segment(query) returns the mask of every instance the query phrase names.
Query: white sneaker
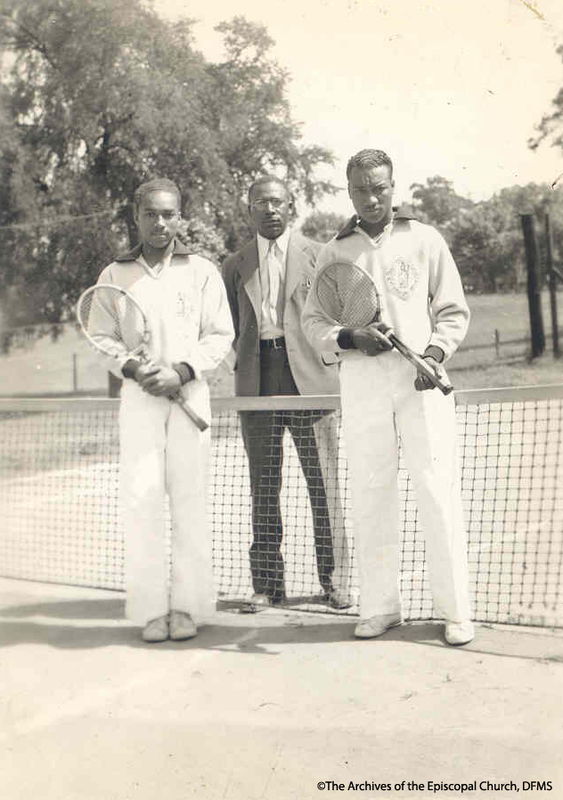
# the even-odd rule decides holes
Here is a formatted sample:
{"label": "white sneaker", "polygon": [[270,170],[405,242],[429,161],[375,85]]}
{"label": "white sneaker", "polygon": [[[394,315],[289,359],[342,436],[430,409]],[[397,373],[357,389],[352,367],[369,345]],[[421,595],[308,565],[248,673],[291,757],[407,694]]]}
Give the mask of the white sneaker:
{"label": "white sneaker", "polygon": [[447,643],[451,645],[461,645],[466,644],[473,640],[475,636],[475,631],[473,623],[469,620],[461,622],[452,622],[446,621],[445,628],[445,638]]}
{"label": "white sneaker", "polygon": [[357,638],[367,639],[377,637],[383,634],[390,628],[402,624],[402,615],[398,612],[385,615],[376,615],[364,620],[360,620],[355,629],[354,634]]}
{"label": "white sneaker", "polygon": [[189,639],[195,637],[197,634],[197,628],[189,613],[178,611],[171,611],[169,627],[170,635],[170,639],[177,641]]}
{"label": "white sneaker", "polygon": [[142,634],[142,638],[144,641],[153,643],[167,640],[169,637],[168,616],[166,615],[154,619],[148,622],[144,628]]}

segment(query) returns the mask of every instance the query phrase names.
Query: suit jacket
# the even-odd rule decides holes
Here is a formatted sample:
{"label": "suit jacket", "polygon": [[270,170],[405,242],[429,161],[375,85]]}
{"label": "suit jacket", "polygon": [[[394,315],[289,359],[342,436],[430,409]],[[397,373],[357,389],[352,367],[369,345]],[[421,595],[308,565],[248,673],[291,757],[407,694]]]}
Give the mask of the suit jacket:
{"label": "suit jacket", "polygon": [[[331,364],[327,364],[308,342],[301,327],[301,315],[314,275],[316,257],[321,245],[293,231],[289,238],[286,265],[283,325],[287,354],[292,374],[300,394],[339,394],[339,384],[337,359]],[[222,269],[234,323],[235,335],[233,346],[237,357],[235,367],[235,389],[238,396],[258,396],[260,392],[260,361],[259,328],[262,302],[259,275],[259,259],[257,242],[255,237],[240,250],[225,260]]]}

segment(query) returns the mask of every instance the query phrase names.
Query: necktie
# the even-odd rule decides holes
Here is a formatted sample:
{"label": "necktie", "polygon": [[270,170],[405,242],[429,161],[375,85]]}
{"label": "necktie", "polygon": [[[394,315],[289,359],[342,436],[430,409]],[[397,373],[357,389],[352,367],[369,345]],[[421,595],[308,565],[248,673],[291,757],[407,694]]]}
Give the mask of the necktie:
{"label": "necktie", "polygon": [[266,261],[268,269],[269,287],[269,307],[271,319],[276,326],[278,322],[277,303],[280,289],[281,269],[281,265],[276,253],[276,241],[271,239],[266,257]]}

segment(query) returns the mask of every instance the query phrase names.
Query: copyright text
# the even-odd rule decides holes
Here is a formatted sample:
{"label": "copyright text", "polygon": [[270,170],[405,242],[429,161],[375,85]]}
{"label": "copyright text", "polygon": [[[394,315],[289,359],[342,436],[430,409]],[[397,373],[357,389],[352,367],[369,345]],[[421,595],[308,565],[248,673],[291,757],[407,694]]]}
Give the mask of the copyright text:
{"label": "copyright text", "polygon": [[467,782],[458,782],[452,783],[428,781],[424,783],[418,783],[414,781],[402,781],[394,783],[382,783],[371,781],[341,783],[333,780],[326,780],[317,782],[317,790],[322,791],[379,791],[384,792],[403,791],[426,791],[433,793],[447,791],[468,792],[485,791],[483,792],[510,791],[516,792],[525,791],[552,791],[553,787],[552,781],[538,780],[523,781],[518,784],[513,781],[499,782],[486,780]]}

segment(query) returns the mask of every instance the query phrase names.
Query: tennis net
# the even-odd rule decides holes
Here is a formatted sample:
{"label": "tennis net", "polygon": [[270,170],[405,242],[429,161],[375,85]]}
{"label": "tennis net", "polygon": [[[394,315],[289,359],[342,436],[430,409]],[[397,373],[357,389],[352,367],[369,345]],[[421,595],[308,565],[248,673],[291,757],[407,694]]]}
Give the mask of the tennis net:
{"label": "tennis net", "polygon": [[[456,396],[464,502],[468,532],[470,575],[474,616],[477,621],[550,626],[563,626],[563,599],[560,588],[563,569],[563,386],[457,392]],[[266,413],[279,423],[279,444],[283,449],[281,507],[287,607],[347,614],[358,613],[358,580],[345,452],[340,429],[339,397],[227,398],[213,400],[212,453],[208,509],[213,536],[215,581],[221,604],[237,607],[252,594],[249,552],[252,541],[252,509],[248,463],[241,433],[241,413],[256,417]],[[0,399],[0,516],[3,532],[0,542],[0,576],[122,590],[124,585],[123,540],[119,522],[117,400],[54,399]],[[403,534],[401,579],[405,618],[413,620],[433,619],[433,611],[425,565],[425,550],[410,479],[401,464],[399,479]],[[332,579],[353,601],[349,608],[338,611],[328,603],[322,586]],[[322,462],[309,462],[311,424]],[[315,485],[315,467],[323,477]]]}

